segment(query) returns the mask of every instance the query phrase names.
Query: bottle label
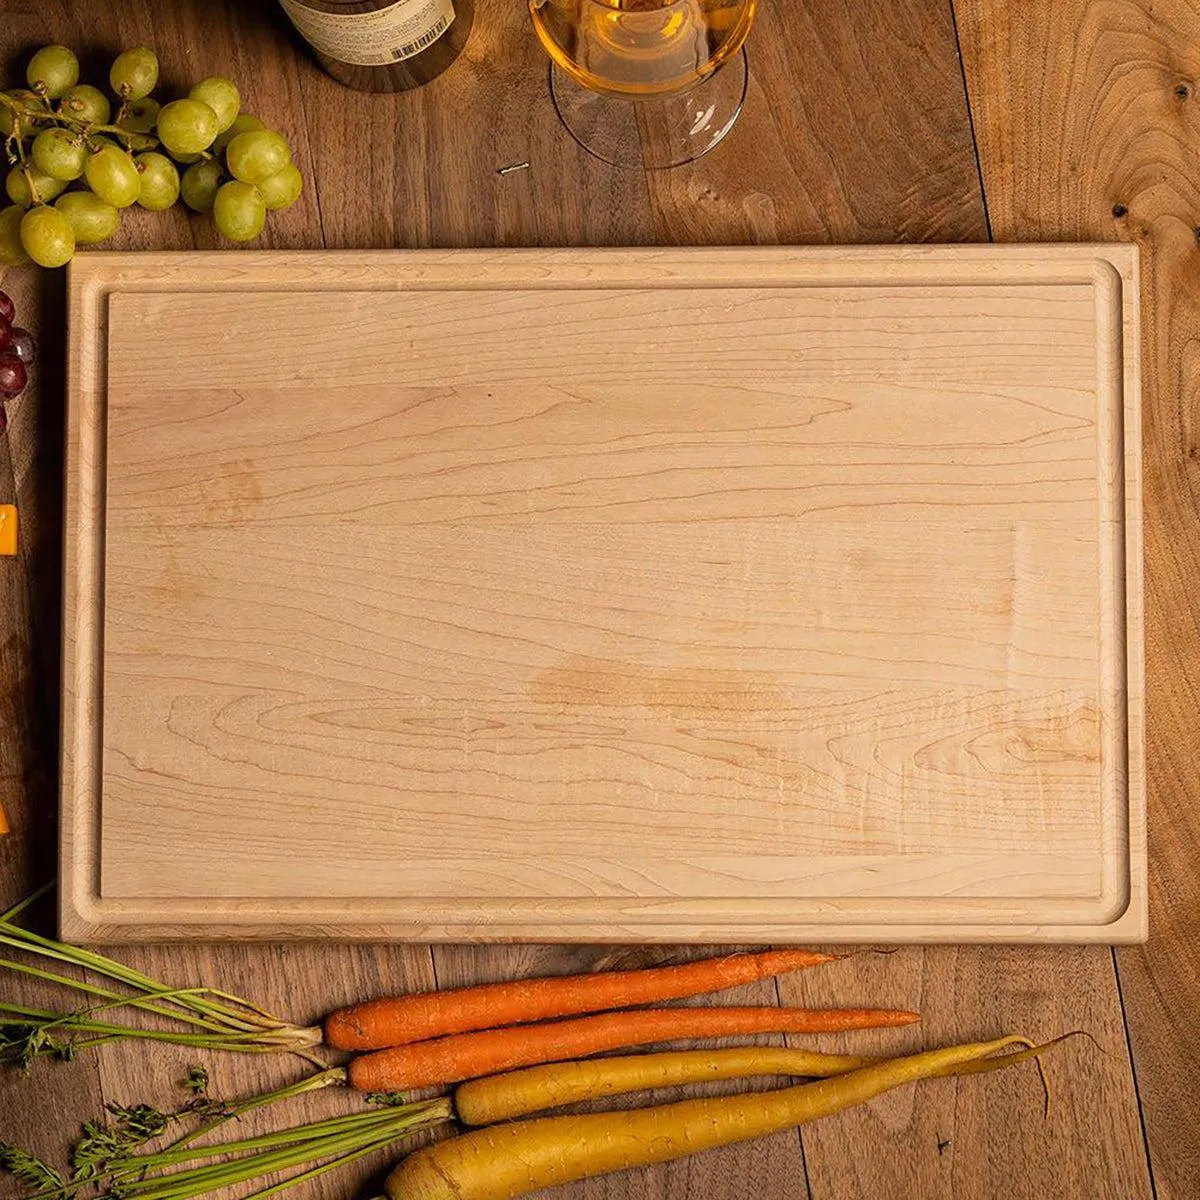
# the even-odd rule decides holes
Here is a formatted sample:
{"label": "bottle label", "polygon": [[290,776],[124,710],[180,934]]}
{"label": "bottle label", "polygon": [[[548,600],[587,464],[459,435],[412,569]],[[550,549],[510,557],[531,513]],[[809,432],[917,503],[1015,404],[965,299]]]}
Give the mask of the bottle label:
{"label": "bottle label", "polygon": [[421,53],[441,37],[455,20],[454,0],[398,0],[384,8],[364,13],[335,13],[313,9],[300,0],[280,0],[283,8],[296,28],[317,51],[346,64],[369,66],[383,66],[403,61]]}

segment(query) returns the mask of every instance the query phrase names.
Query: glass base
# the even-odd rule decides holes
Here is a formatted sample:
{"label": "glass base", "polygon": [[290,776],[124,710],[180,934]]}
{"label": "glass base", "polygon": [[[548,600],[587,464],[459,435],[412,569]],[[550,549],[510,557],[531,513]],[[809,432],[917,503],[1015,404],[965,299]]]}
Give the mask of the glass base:
{"label": "glass base", "polygon": [[634,99],[594,92],[583,87],[556,64],[551,65],[551,92],[561,120],[578,144],[595,157],[618,167],[639,170],[664,169],[691,163],[714,149],[731,131],[741,113],[747,95],[749,76],[747,55],[744,48],[738,56],[696,86],[683,93]]}

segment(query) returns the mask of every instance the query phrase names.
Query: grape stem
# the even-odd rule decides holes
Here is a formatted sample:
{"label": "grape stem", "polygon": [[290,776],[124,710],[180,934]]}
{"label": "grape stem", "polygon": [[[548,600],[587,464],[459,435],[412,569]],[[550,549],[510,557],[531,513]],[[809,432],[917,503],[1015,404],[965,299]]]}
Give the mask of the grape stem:
{"label": "grape stem", "polygon": [[21,170],[26,180],[33,206],[43,203],[29,167],[26,152],[22,141],[19,136],[16,140],[17,153]]}
{"label": "grape stem", "polygon": [[127,151],[136,149],[140,151],[153,150],[159,146],[159,141],[154,137],[137,133],[123,129],[115,124],[90,125],[84,130],[85,136],[95,133],[106,133],[114,135],[126,143]]}
{"label": "grape stem", "polygon": [[[28,118],[30,125],[36,124],[39,116],[39,111],[32,106],[23,104],[0,92],[0,102],[13,113],[13,130],[6,140],[6,148],[10,161],[17,161],[26,181],[30,194],[31,203],[35,205],[43,203],[29,167],[22,136],[22,119]],[[45,112],[48,107],[43,97],[41,111]],[[15,145],[15,156],[13,151]]]}
{"label": "grape stem", "polygon": [[71,116],[59,109],[54,109],[42,94],[38,93],[40,104],[25,103],[0,91],[0,103],[12,113],[14,118],[14,130],[6,140],[15,144],[16,154],[9,148],[9,160],[19,160],[29,183],[34,203],[42,203],[30,176],[21,132],[23,125],[52,124],[88,139],[97,134],[108,134],[122,141],[127,152],[154,150],[160,145],[158,138],[121,128],[119,122],[127,111],[127,102],[123,102],[112,124],[96,124]]}

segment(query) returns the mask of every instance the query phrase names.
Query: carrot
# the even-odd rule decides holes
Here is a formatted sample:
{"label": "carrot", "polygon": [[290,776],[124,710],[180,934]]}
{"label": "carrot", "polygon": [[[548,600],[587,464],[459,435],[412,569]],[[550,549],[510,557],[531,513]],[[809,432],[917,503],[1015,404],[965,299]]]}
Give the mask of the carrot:
{"label": "carrot", "polygon": [[[837,1077],[770,1092],[680,1102],[657,1107],[587,1115],[553,1117],[491,1126],[427,1147],[407,1157],[389,1175],[385,1188],[391,1200],[510,1200],[536,1190],[616,1171],[677,1159],[701,1151],[758,1138],[837,1113],[894,1088],[960,1067],[1017,1045],[1029,1046],[1027,1039],[1008,1037],[989,1042],[961,1045],[879,1063]],[[987,1069],[1003,1069],[1046,1051],[1044,1046],[996,1058]]]}
{"label": "carrot", "polygon": [[325,1040],[330,1047],[348,1051],[374,1050],[468,1031],[651,1004],[722,990],[835,960],[837,956],[795,948],[732,956],[646,970],[597,973],[507,982],[375,1000],[338,1010],[326,1017]]}
{"label": "carrot", "polygon": [[[665,1052],[547,1064],[464,1082],[455,1089],[455,1116],[466,1126],[480,1126],[523,1117],[559,1107],[641,1091],[710,1082],[777,1075],[822,1078],[836,1076],[884,1061],[881,1057],[830,1055],[785,1047],[751,1046],[730,1049]],[[983,1059],[938,1071],[937,1075],[964,1075],[995,1071],[997,1059]]]}
{"label": "carrot", "polygon": [[683,1039],[766,1033],[813,1033],[908,1025],[920,1019],[915,1013],[890,1010],[854,1009],[815,1010],[787,1008],[689,1007],[602,1014],[565,1021],[472,1032],[378,1051],[354,1059],[349,1066],[350,1085],[365,1091],[382,1092],[448,1084],[536,1064],[571,1059],[619,1048]]}
{"label": "carrot", "polygon": [[542,1065],[463,1083],[455,1090],[455,1108],[459,1120],[470,1127],[492,1124],[575,1103],[654,1089],[715,1081],[769,1076],[824,1077],[845,1073],[878,1062],[879,1058],[820,1054],[804,1050],[769,1046],[749,1046],[730,1049],[665,1052]]}

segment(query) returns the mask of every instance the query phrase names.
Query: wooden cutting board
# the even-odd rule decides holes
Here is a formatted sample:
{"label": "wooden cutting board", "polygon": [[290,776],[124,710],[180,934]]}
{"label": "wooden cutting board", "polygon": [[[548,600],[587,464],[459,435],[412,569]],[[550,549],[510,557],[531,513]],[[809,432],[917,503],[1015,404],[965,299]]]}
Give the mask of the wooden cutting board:
{"label": "wooden cutting board", "polygon": [[791,941],[1129,941],[1146,935],[1137,258],[1131,246],[81,255],[71,267],[62,806],[62,933],[77,940],[290,935],[440,939]]}

